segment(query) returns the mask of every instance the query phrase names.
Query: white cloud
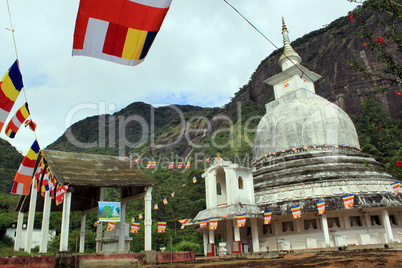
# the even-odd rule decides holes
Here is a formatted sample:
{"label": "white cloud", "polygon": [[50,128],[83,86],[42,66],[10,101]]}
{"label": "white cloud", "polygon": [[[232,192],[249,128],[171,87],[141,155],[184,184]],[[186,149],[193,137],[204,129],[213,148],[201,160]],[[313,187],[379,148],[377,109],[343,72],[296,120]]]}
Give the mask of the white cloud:
{"label": "white cloud", "polygon": [[[224,105],[247,82],[259,63],[275,49],[222,0],[174,0],[161,29],[144,63],[134,67],[130,67],[86,57],[72,57],[71,53],[75,21],[79,0],[62,1],[58,0],[33,1],[29,0],[13,0],[10,4],[20,63],[32,116],[38,125],[37,132],[39,143],[43,149],[65,132],[65,117],[72,108],[82,103],[97,103],[115,104],[118,111],[133,102],[187,104],[207,107]],[[282,47],[281,24],[281,17],[284,16],[292,40],[317,29],[352,10],[356,5],[347,1],[315,0],[306,1],[292,0],[278,1],[256,0],[230,0],[231,3],[273,42],[279,47]],[[10,27],[6,3],[1,1],[0,9],[0,76],[4,73],[15,59],[14,47],[11,32],[5,29]],[[8,140],[21,151],[26,152],[33,141],[34,137],[30,131],[21,129],[14,140],[10,140],[2,133],[0,137]],[[99,111],[88,109],[76,115],[72,120],[77,121],[91,115],[97,115]],[[12,112],[19,108],[25,100],[22,93]]]}

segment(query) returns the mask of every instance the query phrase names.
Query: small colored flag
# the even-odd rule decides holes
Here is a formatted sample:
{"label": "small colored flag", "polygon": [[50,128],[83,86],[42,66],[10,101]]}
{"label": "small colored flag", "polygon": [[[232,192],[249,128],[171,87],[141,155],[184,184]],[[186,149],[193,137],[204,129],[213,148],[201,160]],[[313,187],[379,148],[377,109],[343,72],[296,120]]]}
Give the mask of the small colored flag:
{"label": "small colored flag", "polygon": [[158,209],[158,205],[157,202],[154,206],[154,210],[157,210]]}
{"label": "small colored flag", "polygon": [[246,222],[246,215],[244,214],[237,214],[236,217],[237,217],[237,221],[238,227],[244,227]]}
{"label": "small colored flag", "polygon": [[44,170],[45,166],[44,159],[42,159],[39,164],[35,175],[35,187],[38,192],[40,192],[40,188],[42,177]]}
{"label": "small colored flag", "polygon": [[146,167],[147,169],[151,168],[152,162],[150,161],[149,160]]}
{"label": "small colored flag", "polygon": [[348,194],[350,195],[346,195],[342,197],[343,199],[345,208],[349,208],[353,206],[354,206],[354,194]]}
{"label": "small colored flag", "polygon": [[205,167],[204,170],[205,173],[207,171],[207,167]]}
{"label": "small colored flag", "polygon": [[268,211],[264,211],[264,224],[270,224],[272,216],[272,210],[266,210]]}
{"label": "small colored flag", "polygon": [[115,228],[115,224],[117,223],[114,222],[108,222],[107,232],[108,231],[110,231],[114,229]]}
{"label": "small colored flag", "polygon": [[283,153],[287,151],[286,150],[284,147],[282,150]]}
{"label": "small colored flag", "polygon": [[24,158],[20,166],[10,189],[10,193],[14,194],[23,195],[27,195],[29,194],[31,179],[33,175],[36,161],[39,154],[40,148],[36,139],[27,153],[27,154]]}
{"label": "small colored flag", "polygon": [[192,180],[193,180],[193,183],[196,183],[197,181],[196,176],[194,176]]}
{"label": "small colored flag", "polygon": [[183,162],[179,162],[178,165],[178,169],[181,169],[183,165]]}
{"label": "small colored flag", "polygon": [[315,144],[314,143],[313,148],[316,148],[318,146]]}
{"label": "small colored flag", "polygon": [[140,214],[139,215],[139,216],[140,221],[143,217],[142,213]]}
{"label": "small colored flag", "polygon": [[169,9],[172,0],[154,0],[150,1],[140,0],[123,0],[119,1],[99,0],[94,1],[88,0],[81,0],[80,3],[76,21],[73,46],[73,55],[87,56],[105,60],[125,65],[134,66],[143,62],[158,32]]}
{"label": "small colored flag", "polygon": [[303,145],[303,149],[306,150],[307,150],[308,147],[305,145]]}
{"label": "small colored flag", "polygon": [[273,150],[273,155],[276,155],[276,150]]}
{"label": "small colored flag", "polygon": [[151,164],[151,168],[155,168],[157,164],[157,161],[152,161]]}
{"label": "small colored flag", "polygon": [[45,193],[50,190],[49,185],[49,171],[47,167],[44,172],[43,178],[42,178],[41,195],[44,196],[45,196]]}
{"label": "small colored flag", "polygon": [[293,216],[294,219],[299,218],[303,215],[301,213],[300,206],[298,205],[294,206],[291,207],[291,208]]}
{"label": "small colored flag", "polygon": [[294,145],[292,148],[293,151],[296,151],[297,149],[296,145],[295,147]]}
{"label": "small colored flag", "polygon": [[184,220],[179,220],[179,221],[182,225],[181,224],[181,229],[184,229],[185,228],[185,224],[191,220],[192,219],[182,219]]}
{"label": "small colored flag", "polygon": [[182,187],[184,188],[186,185],[187,184],[183,184]]}
{"label": "small colored flag", "polygon": [[57,187],[55,201],[56,201],[56,205],[58,205],[62,203],[64,199],[65,191],[66,193],[68,189],[68,185],[58,185]]}
{"label": "small colored flag", "polygon": [[265,158],[268,157],[269,153],[266,153],[265,156]]}
{"label": "small colored flag", "polygon": [[28,106],[28,103],[24,103],[19,109],[16,113],[8,123],[5,130],[6,135],[11,138],[14,138],[20,127],[29,116],[30,114]]}
{"label": "small colored flag", "polygon": [[207,158],[206,161],[208,164],[210,162],[210,158]]}
{"label": "small colored flag", "polygon": [[164,198],[163,200],[163,204],[167,204],[168,203],[167,198]]}
{"label": "small colored flag", "polygon": [[164,233],[166,228],[166,221],[158,221],[158,233]]}
{"label": "small colored flag", "polygon": [[287,80],[283,82],[284,89],[285,88],[289,86],[289,80]]}
{"label": "small colored flag", "polygon": [[168,168],[168,169],[172,169],[174,166],[174,162],[170,162]]}
{"label": "small colored flag", "polygon": [[324,214],[325,212],[325,201],[323,200],[318,201],[316,202],[318,210],[319,215]]}
{"label": "small colored flag", "polygon": [[392,185],[395,195],[397,195],[399,191],[400,185],[400,181],[399,181],[392,183]]}
{"label": "small colored flag", "polygon": [[24,124],[25,127],[29,126],[29,128],[33,131],[35,131],[37,124],[35,123],[30,119],[29,119],[25,121]]}
{"label": "small colored flag", "polygon": [[101,225],[101,221],[97,221],[94,223],[94,227],[97,227],[100,223]]}
{"label": "small colored flag", "polygon": [[131,222],[134,223],[135,221],[135,217],[132,217]]}
{"label": "small colored flag", "polygon": [[171,197],[174,197],[175,193],[176,192],[172,192],[171,195]]}
{"label": "small colored flag", "polygon": [[130,233],[138,233],[140,228],[140,222],[138,221],[136,222],[134,222],[132,223]]}
{"label": "small colored flag", "polygon": [[200,222],[200,228],[206,228],[207,226],[208,221],[206,220],[204,220]]}
{"label": "small colored flag", "polygon": [[334,144],[334,146],[337,150],[339,146],[338,145],[338,144]]}
{"label": "small colored flag", "polygon": [[51,199],[55,199],[55,189],[56,187],[57,181],[54,176],[52,172],[50,170],[49,172],[49,179],[50,191],[50,195]]}
{"label": "small colored flag", "polygon": [[189,160],[186,165],[186,169],[189,169],[191,165],[191,162]]}
{"label": "small colored flag", "polygon": [[23,86],[22,76],[20,72],[17,59],[13,64],[8,70],[0,82],[0,131],[1,131],[6,120]]}
{"label": "small colored flag", "polygon": [[218,222],[218,217],[211,217],[209,220],[209,229],[214,230],[218,229],[217,228]]}

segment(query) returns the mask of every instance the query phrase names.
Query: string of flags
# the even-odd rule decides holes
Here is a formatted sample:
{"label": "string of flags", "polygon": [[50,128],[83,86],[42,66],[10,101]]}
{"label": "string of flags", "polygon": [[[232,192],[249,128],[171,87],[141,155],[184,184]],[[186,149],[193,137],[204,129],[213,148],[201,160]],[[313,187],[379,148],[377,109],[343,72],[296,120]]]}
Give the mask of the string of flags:
{"label": "string of flags", "polygon": [[[293,147],[289,149],[285,148],[282,148],[281,152],[284,153],[290,151],[294,152],[298,150],[299,148],[305,151],[307,151],[309,148],[307,145],[302,145],[301,147],[295,146],[291,146]],[[277,150],[273,150],[272,153],[267,152],[267,153],[264,154],[264,157],[262,156],[259,157],[255,159],[254,160],[253,164],[255,164],[258,160],[262,160],[265,156],[265,158],[278,155],[277,154]],[[351,144],[347,145],[343,144],[339,145],[340,144],[332,144],[333,148],[338,149],[340,146],[344,148],[353,148],[357,149],[361,151],[361,148],[357,146],[352,146]],[[315,144],[309,147],[313,149],[316,149],[318,146]],[[322,147],[326,148],[330,148],[327,144],[323,144]]]}

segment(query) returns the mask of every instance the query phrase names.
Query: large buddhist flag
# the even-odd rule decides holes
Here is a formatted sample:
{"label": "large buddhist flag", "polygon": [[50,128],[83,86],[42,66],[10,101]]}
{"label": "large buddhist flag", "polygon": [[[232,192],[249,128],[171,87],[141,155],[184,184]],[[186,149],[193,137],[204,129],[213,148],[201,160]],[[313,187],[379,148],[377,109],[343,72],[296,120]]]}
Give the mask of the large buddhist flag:
{"label": "large buddhist flag", "polygon": [[398,194],[400,186],[400,181],[399,181],[392,183],[393,190],[396,196]]}
{"label": "large buddhist flag", "polygon": [[0,132],[4,124],[23,86],[22,76],[19,69],[17,60],[9,69],[4,76],[0,82]]}
{"label": "large buddhist flag", "polygon": [[81,0],[78,12],[74,36],[73,51],[73,55],[89,56],[126,65],[136,66],[143,61],[149,50],[157,34],[168,11],[172,0]]}
{"label": "large buddhist flag", "polygon": [[345,208],[349,208],[353,206],[354,206],[354,194],[348,194],[350,195],[346,195],[342,197],[343,199]]}
{"label": "large buddhist flag", "polygon": [[246,222],[246,215],[244,214],[238,214],[237,216],[236,214],[238,227],[244,227]]}
{"label": "large buddhist flag", "polygon": [[24,103],[8,123],[5,130],[6,135],[11,138],[14,138],[16,134],[20,127],[29,116],[30,112],[28,107],[28,103]]}
{"label": "large buddhist flag", "polygon": [[166,228],[166,220],[164,221],[158,221],[158,233],[164,233]]}
{"label": "large buddhist flag", "polygon": [[28,195],[29,193],[31,179],[33,175],[36,161],[39,154],[40,148],[38,142],[35,140],[24,159],[23,160],[15,177],[12,185],[10,191],[11,194]]}
{"label": "large buddhist flag", "polygon": [[138,233],[140,228],[140,223],[141,222],[137,221],[132,223],[130,233]]}
{"label": "large buddhist flag", "polygon": [[271,222],[272,214],[272,210],[267,210],[269,211],[264,211],[264,224],[270,224]]}
{"label": "large buddhist flag", "polygon": [[211,217],[209,220],[210,224],[209,225],[209,229],[214,230],[218,229],[217,228],[218,222],[218,218],[216,217]]}
{"label": "large buddhist flag", "polygon": [[298,205],[294,206],[292,206],[291,209],[293,216],[294,219],[299,218],[303,215],[301,213],[300,206]]}
{"label": "large buddhist flag", "polygon": [[317,201],[316,203],[318,211],[318,212],[320,215],[325,213],[325,201],[323,200],[319,200],[321,201]]}

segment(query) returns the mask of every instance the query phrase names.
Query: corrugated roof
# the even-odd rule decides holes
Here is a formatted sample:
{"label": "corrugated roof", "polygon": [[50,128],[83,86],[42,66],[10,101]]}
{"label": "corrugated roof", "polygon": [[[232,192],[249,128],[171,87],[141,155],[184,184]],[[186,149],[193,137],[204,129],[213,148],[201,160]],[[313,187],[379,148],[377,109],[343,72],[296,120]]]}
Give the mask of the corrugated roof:
{"label": "corrugated roof", "polygon": [[152,186],[156,184],[152,179],[130,162],[130,160],[123,157],[90,154],[47,150],[40,150],[43,156],[49,165],[50,169],[61,184],[68,184],[74,186],[86,186],[109,187],[138,186]]}
{"label": "corrugated roof", "polygon": [[[145,192],[147,187],[156,185],[155,181],[148,176],[136,167],[134,163],[130,163],[131,160],[121,157],[111,156],[47,150],[42,150],[37,162],[44,157],[51,171],[55,176],[59,183],[63,185],[69,185],[68,191],[72,193],[71,211],[83,211],[97,207],[100,196],[100,191],[101,187],[117,187],[121,189],[121,198],[125,198],[138,195]],[[22,196],[16,209],[17,211],[28,212],[29,206],[30,195],[26,196]],[[38,193],[36,208],[37,212],[43,211],[44,198]],[[62,205],[56,205],[54,200],[52,200],[51,211],[62,211]]]}

